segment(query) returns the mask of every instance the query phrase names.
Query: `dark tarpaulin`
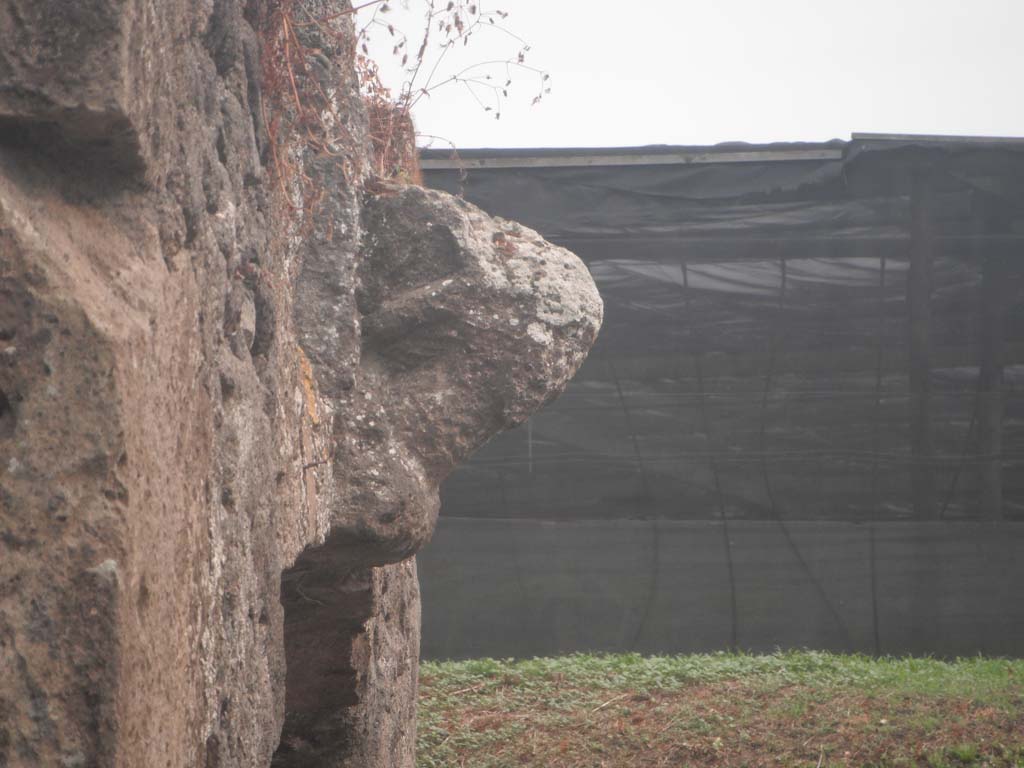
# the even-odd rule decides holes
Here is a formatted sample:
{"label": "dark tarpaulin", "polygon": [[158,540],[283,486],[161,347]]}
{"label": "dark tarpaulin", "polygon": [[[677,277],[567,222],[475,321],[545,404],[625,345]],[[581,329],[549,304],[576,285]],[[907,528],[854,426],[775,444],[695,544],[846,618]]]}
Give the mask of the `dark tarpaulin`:
{"label": "dark tarpaulin", "polygon": [[[491,213],[515,219],[579,254],[590,268],[606,303],[605,325],[591,356],[565,395],[521,427],[495,439],[445,483],[443,515],[548,518],[752,518],[862,520],[919,517],[1024,519],[1024,171],[1024,144],[865,139],[844,144],[744,147],[755,160],[714,162],[714,147],[697,163],[552,167],[470,168],[463,183],[457,169],[425,170],[426,184],[458,192]],[[463,158],[553,157],[558,153],[482,150]],[[832,159],[785,159],[808,146],[835,151]],[[670,149],[644,148],[627,152],[667,153]],[[560,154],[586,158],[588,150]]]}

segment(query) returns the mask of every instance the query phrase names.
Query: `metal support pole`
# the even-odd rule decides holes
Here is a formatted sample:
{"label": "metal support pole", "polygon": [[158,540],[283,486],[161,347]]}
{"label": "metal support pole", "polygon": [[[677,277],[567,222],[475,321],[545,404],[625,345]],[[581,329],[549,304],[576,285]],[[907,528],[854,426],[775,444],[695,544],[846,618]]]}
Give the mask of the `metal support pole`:
{"label": "metal support pole", "polygon": [[910,264],[907,288],[909,339],[910,433],[912,462],[911,471],[914,515],[919,519],[930,519],[936,517],[938,512],[933,461],[933,447],[931,429],[931,311],[930,302],[934,237],[933,205],[934,195],[930,169],[918,168],[912,175]]}

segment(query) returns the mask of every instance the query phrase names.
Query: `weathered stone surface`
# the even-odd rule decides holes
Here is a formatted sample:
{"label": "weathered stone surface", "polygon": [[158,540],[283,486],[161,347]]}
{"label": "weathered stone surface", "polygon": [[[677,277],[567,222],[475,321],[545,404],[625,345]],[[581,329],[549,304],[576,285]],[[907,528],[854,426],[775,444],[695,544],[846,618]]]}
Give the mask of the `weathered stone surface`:
{"label": "weathered stone surface", "polygon": [[[330,532],[323,545],[304,552],[282,581],[289,680],[285,735],[275,766],[323,766],[326,754],[351,754],[352,765],[367,764],[351,741],[352,721],[337,716],[365,717],[349,703],[354,691],[362,698],[389,689],[358,678],[359,659],[371,644],[396,633],[386,620],[364,638],[346,642],[351,633],[339,617],[356,627],[370,618],[372,595],[383,595],[385,585],[359,590],[366,566],[401,562],[425,544],[434,530],[439,507],[439,485],[456,464],[495,433],[521,422],[564,388],[598,335],[603,306],[586,268],[574,255],[543,240],[535,231],[489,216],[464,201],[441,192],[378,182],[363,209],[363,236],[356,274],[355,307],[361,330],[359,361],[326,399],[334,414]],[[368,656],[388,659],[401,691],[415,685],[416,654],[403,651],[403,642],[389,641],[390,652]],[[300,324],[330,317],[338,303],[330,300],[295,307]],[[399,699],[400,723],[410,718],[409,702]],[[380,739],[381,724],[365,731]],[[372,719],[386,719],[372,705]],[[395,740],[412,737],[404,730]]]}
{"label": "weathered stone surface", "polygon": [[[210,61],[224,77],[241,60],[253,75],[258,59],[257,44],[251,28],[241,20],[239,4],[196,0],[174,0],[162,3],[133,0],[4,0],[0,5],[0,129],[62,160],[141,175],[160,185],[179,157],[181,143],[195,140],[194,124],[180,118],[190,105],[204,111],[217,104],[202,71]],[[196,53],[202,54],[203,63],[190,58]],[[205,50],[195,50],[198,42]]]}
{"label": "weathered stone surface", "polygon": [[[274,248],[245,55],[207,33],[212,22],[232,29],[235,38],[256,39],[236,3],[198,4],[181,0],[124,3],[95,1],[79,3],[0,2],[5,117],[0,145],[0,383],[9,425],[0,438],[0,722],[0,764],[19,766],[259,765],[269,762],[283,720],[284,678],[279,573],[315,535],[303,526],[300,378],[285,300],[265,287],[284,277],[284,254]],[[146,159],[130,152],[160,129],[165,173],[124,173]],[[162,44],[126,54],[105,36],[135,30],[142,19],[146,38]],[[282,308],[253,343],[245,335],[260,297]],[[165,98],[165,115],[130,106]]]}
{"label": "weathered stone surface", "polygon": [[[297,223],[276,216],[264,118],[276,105],[260,96],[259,26],[267,4],[254,0],[0,0],[0,765],[246,768],[257,766],[411,766],[420,621],[413,552],[428,539],[437,511],[437,486],[453,465],[496,430],[518,421],[560,389],[582,359],[599,325],[600,303],[579,261],[510,223],[494,221],[464,203],[425,190],[363,184],[369,142],[349,60],[352,28],[344,15],[332,22],[337,33],[309,43],[335,64],[321,71],[346,121],[327,153],[311,151],[296,160],[326,193]],[[343,8],[340,0],[303,0],[303,7],[318,16]]]}
{"label": "weathered stone surface", "polygon": [[[379,543],[382,559],[401,559],[424,544],[434,528],[438,485],[456,465],[495,433],[519,423],[562,390],[585,357],[600,327],[603,306],[586,268],[574,255],[543,240],[537,233],[512,222],[492,218],[465,201],[436,191],[407,186],[372,197],[364,209],[364,249],[358,272],[357,302],[361,317],[362,351],[357,384],[343,401],[347,423],[335,464],[344,510],[332,529],[336,534]],[[407,488],[427,489],[425,502],[410,504]]]}

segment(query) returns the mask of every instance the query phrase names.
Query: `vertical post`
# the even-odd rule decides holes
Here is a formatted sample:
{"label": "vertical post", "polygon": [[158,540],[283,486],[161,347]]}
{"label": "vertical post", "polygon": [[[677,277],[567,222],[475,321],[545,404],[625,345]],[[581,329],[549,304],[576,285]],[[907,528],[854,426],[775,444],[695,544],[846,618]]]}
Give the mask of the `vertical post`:
{"label": "vertical post", "polygon": [[988,255],[982,265],[980,344],[980,358],[978,388],[979,406],[978,423],[979,427],[978,450],[981,459],[980,472],[979,502],[982,518],[995,520],[1002,518],[1002,425],[1004,413],[1003,387],[1005,299],[1003,263],[998,256]]}
{"label": "vertical post", "polygon": [[884,251],[879,258],[878,313],[878,331],[876,341],[875,398],[872,431],[872,486],[874,502],[869,529],[869,569],[871,593],[873,645],[875,655],[881,655],[880,630],[879,626],[876,528],[882,507],[882,499],[879,478],[879,466],[880,438],[879,431],[883,374],[885,330],[885,298],[887,261]]}
{"label": "vertical post", "polygon": [[910,437],[912,460],[911,475],[914,513],[919,520],[937,516],[937,503],[933,462],[933,449],[930,418],[931,318],[930,300],[932,263],[934,246],[933,198],[934,194],[930,169],[921,167],[912,172],[910,265],[907,288],[909,336]]}

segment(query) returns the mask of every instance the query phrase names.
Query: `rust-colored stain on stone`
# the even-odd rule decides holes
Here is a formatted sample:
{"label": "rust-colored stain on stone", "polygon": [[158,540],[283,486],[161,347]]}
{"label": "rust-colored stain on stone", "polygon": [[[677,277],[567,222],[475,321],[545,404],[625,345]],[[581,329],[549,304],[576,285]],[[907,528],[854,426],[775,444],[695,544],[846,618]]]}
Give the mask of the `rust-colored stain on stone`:
{"label": "rust-colored stain on stone", "polygon": [[320,422],[318,411],[316,388],[316,384],[311,364],[301,347],[297,347],[297,353],[299,360],[301,383],[303,388],[304,400],[307,415],[313,425],[318,426]]}

